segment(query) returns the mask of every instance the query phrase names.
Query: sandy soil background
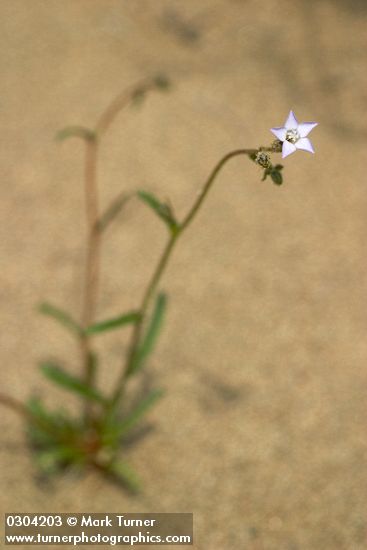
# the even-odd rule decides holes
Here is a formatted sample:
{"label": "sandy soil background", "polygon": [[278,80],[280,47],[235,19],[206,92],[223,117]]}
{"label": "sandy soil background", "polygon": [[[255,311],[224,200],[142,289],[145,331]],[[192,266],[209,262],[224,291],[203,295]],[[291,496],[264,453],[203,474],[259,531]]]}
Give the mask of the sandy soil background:
{"label": "sandy soil background", "polygon": [[[1,389],[22,398],[37,390],[53,405],[65,403],[65,395],[42,380],[35,364],[42,358],[55,355],[77,372],[77,350],[68,335],[35,312],[35,305],[44,298],[79,314],[84,226],[82,179],[83,144],[70,141],[58,146],[53,139],[56,131],[67,124],[93,125],[106,104],[126,85],[163,70],[175,83],[168,94],[152,94],[141,108],[123,112],[103,144],[100,171],[101,200],[104,205],[119,191],[143,187],[171,200],[179,216],[183,216],[214,163],[228,150],[271,142],[270,127],[282,124],[291,107],[301,120],[317,120],[320,126],[311,133],[316,156],[300,152],[286,159],[283,188],[259,180],[259,169],[244,158],[236,159],[224,170],[203,211],[182,240],[162,284],[170,297],[166,326],[149,368],[155,384],[168,391],[149,418],[155,429],[126,454],[143,479],[145,491],[135,499],[91,473],[82,479],[67,477],[46,488],[35,483],[35,470],[25,445],[20,421],[5,409],[1,411],[1,502],[3,511],[194,512],[196,548],[202,550],[363,550],[366,544],[366,273],[367,198],[366,181],[366,2],[299,0],[130,0],[0,0],[0,40],[1,304],[0,313]],[[102,318],[134,307],[165,239],[165,230],[148,210],[135,202],[108,233],[103,254],[103,289],[98,312]],[[105,340],[104,370],[100,383],[108,387],[117,375],[125,342],[116,332]]]}

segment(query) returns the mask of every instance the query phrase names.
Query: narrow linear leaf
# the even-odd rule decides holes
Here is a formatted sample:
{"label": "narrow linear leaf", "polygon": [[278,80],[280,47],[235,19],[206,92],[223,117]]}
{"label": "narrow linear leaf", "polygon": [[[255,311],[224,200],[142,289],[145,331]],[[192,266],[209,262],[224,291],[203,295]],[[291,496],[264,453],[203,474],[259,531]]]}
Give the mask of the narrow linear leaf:
{"label": "narrow linear leaf", "polygon": [[71,137],[77,137],[83,139],[87,141],[93,141],[97,138],[95,132],[87,128],[80,126],[69,126],[71,127],[66,127],[59,131],[56,135],[56,140],[62,141]]}
{"label": "narrow linear leaf", "polygon": [[174,216],[171,208],[168,204],[160,202],[153,194],[141,190],[136,193],[139,199],[150,207],[167,225],[172,232],[178,228],[178,223]]}
{"label": "narrow linear leaf", "polygon": [[86,329],[86,334],[94,334],[104,332],[111,330],[117,329],[127,324],[133,324],[137,322],[140,318],[140,313],[135,311],[128,313],[108,320],[93,324]]}
{"label": "narrow linear leaf", "polygon": [[164,391],[160,389],[156,389],[151,392],[143,399],[140,402],[122,422],[120,426],[121,430],[121,433],[125,433],[138,423],[141,419],[154,405],[163,395]]}
{"label": "narrow linear leaf", "polygon": [[27,401],[26,406],[34,420],[28,428],[31,433],[37,435],[37,437],[44,438],[48,440],[54,440],[54,431],[53,427],[55,423],[54,415],[47,411],[42,402],[38,397],[32,397]]}
{"label": "narrow linear leaf", "polygon": [[150,322],[140,345],[132,362],[127,374],[130,375],[142,368],[146,359],[152,352],[156,343],[162,325],[167,302],[167,298],[164,293],[160,293],[157,297]]}
{"label": "narrow linear leaf", "polygon": [[158,390],[158,389],[151,392],[137,404],[135,408],[128,414],[126,418],[120,421],[116,421],[114,425],[108,427],[107,432],[103,439],[106,444],[112,443],[118,441],[122,435],[123,435],[133,428],[164,394],[163,390]]}
{"label": "narrow linear leaf", "polygon": [[163,74],[157,74],[154,78],[154,83],[158,89],[165,91],[169,89],[171,85],[171,83],[169,79],[166,75],[162,73]]}
{"label": "narrow linear leaf", "polygon": [[141,361],[144,361],[150,354],[153,350],[160,332],[162,325],[167,303],[167,296],[163,293],[159,293],[156,300],[150,323],[146,332],[141,345],[139,349],[139,357]]}
{"label": "narrow linear leaf", "polygon": [[137,192],[138,196],[141,200],[147,204],[160,215],[161,215],[162,203],[152,194],[142,190]]}
{"label": "narrow linear leaf", "polygon": [[80,335],[83,334],[83,330],[81,326],[66,312],[48,303],[42,303],[39,307],[39,311],[43,314],[49,316],[53,318],[74,334]]}
{"label": "narrow linear leaf", "polygon": [[36,461],[40,469],[47,474],[52,474],[62,469],[64,466],[73,464],[76,465],[84,460],[84,457],[80,450],[77,449],[70,446],[54,445],[55,446],[50,446],[44,450],[39,450],[35,455]]}
{"label": "narrow linear leaf", "polygon": [[68,390],[83,396],[88,399],[104,404],[106,400],[101,393],[97,390],[88,386],[80,379],[71,375],[65,371],[60,366],[50,363],[44,363],[40,365],[42,373],[50,380],[56,384]]}
{"label": "narrow linear leaf", "polygon": [[48,411],[44,406],[41,400],[37,397],[31,397],[28,401],[26,405],[34,420],[30,424],[28,427],[28,434],[32,443],[37,446],[42,445],[40,446],[54,444],[58,438],[59,434],[60,420],[59,416],[53,412]]}
{"label": "narrow linear leaf", "polygon": [[35,461],[38,467],[42,473],[48,475],[55,474],[59,469],[59,458],[56,451],[57,447],[45,450],[38,450],[34,455]]}
{"label": "narrow linear leaf", "polygon": [[27,404],[28,411],[29,410],[34,417],[41,418],[45,420],[45,421],[49,421],[50,419],[50,415],[46,410],[43,405],[41,400],[37,397],[32,396],[28,401]]}
{"label": "narrow linear leaf", "polygon": [[107,208],[98,221],[97,226],[98,231],[104,231],[109,224],[114,220],[123,208],[128,201],[132,198],[133,194],[131,192],[130,194],[122,193],[114,199],[111,203]]}
{"label": "narrow linear leaf", "polygon": [[112,461],[106,469],[107,473],[111,475],[116,478],[131,491],[135,493],[139,491],[141,485],[138,477],[134,470],[125,462],[119,461]]}

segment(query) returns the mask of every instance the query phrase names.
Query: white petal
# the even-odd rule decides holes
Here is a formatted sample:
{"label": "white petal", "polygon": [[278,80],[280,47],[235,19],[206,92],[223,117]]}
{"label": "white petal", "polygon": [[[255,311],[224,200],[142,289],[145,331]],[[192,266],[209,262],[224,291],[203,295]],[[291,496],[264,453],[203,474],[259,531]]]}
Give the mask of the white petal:
{"label": "white petal", "polygon": [[307,138],[301,138],[295,144],[297,149],[299,149],[304,150],[309,152],[314,153],[314,150],[311,141]]}
{"label": "white petal", "polygon": [[287,119],[285,123],[285,127],[287,130],[290,129],[297,129],[298,125],[298,122],[292,110],[290,112]]}
{"label": "white petal", "polygon": [[298,130],[299,134],[301,137],[302,138],[306,137],[310,132],[312,129],[318,125],[318,123],[310,122],[303,122],[305,123],[300,123],[298,126]]}
{"label": "white petal", "polygon": [[282,151],[282,158],[284,158],[289,155],[296,151],[296,146],[293,144],[287,141],[285,141],[283,142]]}
{"label": "white petal", "polygon": [[286,133],[286,128],[284,127],[275,127],[277,128],[272,128],[271,131],[280,141],[285,141]]}

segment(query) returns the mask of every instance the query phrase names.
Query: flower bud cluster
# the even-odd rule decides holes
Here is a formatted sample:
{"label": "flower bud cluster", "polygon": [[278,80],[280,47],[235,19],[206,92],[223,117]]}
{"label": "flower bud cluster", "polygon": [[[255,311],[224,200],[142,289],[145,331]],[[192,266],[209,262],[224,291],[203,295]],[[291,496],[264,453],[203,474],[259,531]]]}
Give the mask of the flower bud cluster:
{"label": "flower bud cluster", "polygon": [[271,165],[271,160],[270,155],[261,150],[260,150],[256,153],[255,162],[264,168],[269,168]]}
{"label": "flower bud cluster", "polygon": [[263,168],[263,175],[262,180],[265,180],[269,175],[273,183],[278,185],[282,184],[283,180],[281,172],[283,166],[279,164],[275,165],[272,164],[270,155],[266,152],[269,150],[274,150],[273,146],[264,150],[264,148],[260,148],[255,152],[250,155],[250,158],[257,164]]}
{"label": "flower bud cluster", "polygon": [[275,139],[272,144],[271,147],[273,152],[282,152],[282,147],[283,143],[279,139]]}

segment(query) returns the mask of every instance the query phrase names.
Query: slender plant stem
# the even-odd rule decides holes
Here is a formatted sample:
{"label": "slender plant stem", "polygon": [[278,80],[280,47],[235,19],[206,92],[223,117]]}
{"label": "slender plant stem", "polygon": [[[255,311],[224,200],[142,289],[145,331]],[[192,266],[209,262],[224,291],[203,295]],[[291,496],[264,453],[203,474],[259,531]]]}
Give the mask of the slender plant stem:
{"label": "slender plant stem", "polygon": [[85,276],[84,293],[82,316],[82,325],[85,329],[92,321],[94,316],[98,291],[99,269],[100,232],[96,229],[99,217],[98,199],[97,176],[98,143],[94,140],[87,142],[86,147],[85,170],[85,197],[87,224],[87,246]]}
{"label": "slender plant stem", "polygon": [[[84,329],[88,327],[92,322],[94,317],[98,293],[100,244],[100,232],[96,230],[99,217],[97,177],[98,145],[96,138],[86,141],[84,181],[87,228],[86,261],[85,272],[84,289],[81,324]],[[90,359],[90,339],[85,333],[81,333],[80,342],[84,374],[84,383],[92,388],[94,384],[94,377]],[[92,408],[90,403],[86,399],[85,404],[85,417],[87,423],[90,420]]]}
{"label": "slender plant stem", "polygon": [[28,420],[32,420],[33,422],[34,417],[23,403],[14,398],[4,394],[0,394],[0,404],[12,410],[24,418]]}
{"label": "slender plant stem", "polygon": [[[121,110],[131,102],[138,95],[144,94],[148,91],[157,87],[156,82],[151,79],[142,81],[119,94],[103,112],[97,122],[94,129],[86,139],[84,182],[87,226],[86,262],[81,322],[84,329],[93,323],[98,297],[100,270],[100,258],[101,236],[103,228],[103,217],[100,218],[99,209],[97,172],[99,151],[102,135],[106,132]],[[94,377],[95,373],[91,359],[91,338],[83,333],[80,338],[80,343],[84,374],[84,381],[89,387],[93,387],[95,383]],[[87,421],[91,418],[91,402],[85,401],[85,415]]]}
{"label": "slender plant stem", "polygon": [[[191,208],[181,224],[180,229],[181,233],[187,228],[192,221],[196,215],[205,199],[215,180],[218,174],[221,170],[224,165],[231,159],[237,156],[242,155],[250,155],[256,153],[259,149],[239,149],[228,153],[218,162],[210,174],[201,191],[198,197]],[[269,149],[263,148],[261,149],[265,151]]]}
{"label": "slender plant stem", "polygon": [[140,308],[137,310],[141,313],[138,320],[134,327],[131,343],[129,349],[126,367],[122,374],[122,383],[117,385],[117,390],[113,401],[115,402],[120,398],[119,389],[127,377],[136,353],[140,340],[144,321],[151,299],[153,296],[169,260],[180,232],[178,232],[171,235],[166,245],[150,280],[143,297]]}
{"label": "slender plant stem", "polygon": [[[133,194],[120,194],[110,205],[101,216],[99,210],[99,203],[97,174],[99,151],[102,136],[109,128],[121,110],[131,102],[143,97],[148,91],[167,87],[168,83],[165,78],[160,76],[143,80],[119,94],[102,113],[97,121],[93,131],[80,126],[70,127],[60,133],[60,140],[71,135],[82,138],[85,144],[84,186],[87,229],[86,246],[86,260],[84,278],[81,318],[81,324],[84,329],[93,324],[98,297],[100,266],[100,250],[102,233]],[[85,383],[90,387],[94,387],[95,367],[91,345],[91,337],[82,331],[80,337],[80,345]],[[0,393],[0,404],[16,412],[32,424],[38,425],[40,428],[53,434],[53,429],[32,414],[24,404],[10,396]],[[84,406],[86,426],[92,427],[93,413],[90,403],[86,400]]]}
{"label": "slender plant stem", "polygon": [[143,95],[149,91],[158,88],[155,79],[145,79],[140,82],[122,91],[110,104],[101,115],[95,127],[95,131],[98,136],[100,136],[105,133],[123,108],[140,95]]}
{"label": "slender plant stem", "polygon": [[[115,407],[119,401],[123,393],[126,380],[129,375],[132,364],[135,358],[140,341],[144,322],[151,300],[158,286],[178,239],[191,223],[197,214],[213,184],[217,176],[225,164],[232,158],[242,155],[252,155],[260,149],[238,149],[228,153],[216,164],[205,183],[197,198],[176,231],[172,233],[160,257],[146,288],[139,308],[140,316],[134,327],[127,356],[127,360],[124,368],[117,383],[116,388],[111,400],[111,406]],[[272,147],[261,147],[261,151],[272,151]]]}

